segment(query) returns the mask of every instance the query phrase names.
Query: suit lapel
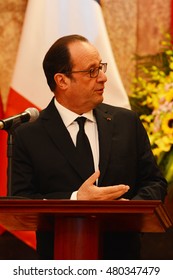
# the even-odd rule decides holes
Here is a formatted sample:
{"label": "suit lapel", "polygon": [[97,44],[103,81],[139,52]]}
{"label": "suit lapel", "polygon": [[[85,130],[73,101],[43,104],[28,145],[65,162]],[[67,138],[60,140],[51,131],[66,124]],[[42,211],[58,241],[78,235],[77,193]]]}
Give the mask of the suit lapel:
{"label": "suit lapel", "polygon": [[44,126],[47,132],[57,148],[58,148],[59,152],[63,154],[65,158],[69,161],[70,164],[80,176],[83,180],[87,179],[84,177],[85,171],[85,165],[81,165],[81,160],[76,152],[76,149],[70,135],[63,122],[54,104],[54,103],[53,99],[46,109],[42,112],[41,117],[43,121]]}
{"label": "suit lapel", "polygon": [[[53,99],[46,109],[42,111],[41,115],[40,115],[43,121],[44,126],[47,132],[55,145],[64,156],[68,160],[70,164],[75,170],[81,178],[85,180],[84,173],[85,175],[85,165],[82,165],[80,159],[77,155],[76,150],[70,135],[65,126],[54,104],[54,100]],[[111,145],[113,126],[113,117],[110,113],[103,109],[102,104],[94,110],[94,115],[95,115],[98,127],[99,143],[99,167],[101,174],[99,180],[100,185],[104,176],[109,159],[111,149]]]}
{"label": "suit lapel", "polygon": [[99,108],[103,108],[100,106],[94,110],[94,112],[96,119],[98,127],[99,143],[99,163],[100,173],[99,184],[101,184],[103,178],[106,170],[107,164],[108,164],[111,150],[111,145],[113,129],[113,115],[108,112],[101,109]]}

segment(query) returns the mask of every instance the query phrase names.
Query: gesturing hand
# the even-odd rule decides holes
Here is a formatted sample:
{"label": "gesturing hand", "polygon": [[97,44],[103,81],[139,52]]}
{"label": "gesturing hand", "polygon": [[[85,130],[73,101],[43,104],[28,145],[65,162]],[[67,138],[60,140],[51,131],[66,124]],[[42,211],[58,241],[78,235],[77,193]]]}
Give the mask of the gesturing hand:
{"label": "gesturing hand", "polygon": [[117,185],[112,186],[98,187],[94,185],[95,181],[99,178],[100,174],[100,171],[97,171],[94,173],[82,184],[77,193],[77,200],[112,200],[117,199],[120,197],[129,190],[129,186],[123,184]]}

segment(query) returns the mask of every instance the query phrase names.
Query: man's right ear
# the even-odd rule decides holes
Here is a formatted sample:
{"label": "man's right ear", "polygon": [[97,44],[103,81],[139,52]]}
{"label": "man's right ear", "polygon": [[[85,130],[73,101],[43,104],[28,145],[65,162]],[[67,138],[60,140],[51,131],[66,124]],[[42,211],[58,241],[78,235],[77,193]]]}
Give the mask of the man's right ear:
{"label": "man's right ear", "polygon": [[67,88],[68,84],[67,78],[68,79],[66,75],[62,73],[57,73],[54,75],[54,79],[57,85],[57,87],[63,90]]}

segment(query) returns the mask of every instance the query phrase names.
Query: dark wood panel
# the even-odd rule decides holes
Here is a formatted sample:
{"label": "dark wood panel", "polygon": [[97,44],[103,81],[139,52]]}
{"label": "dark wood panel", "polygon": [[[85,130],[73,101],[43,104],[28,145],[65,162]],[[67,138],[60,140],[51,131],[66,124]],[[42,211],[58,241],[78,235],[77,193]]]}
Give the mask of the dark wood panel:
{"label": "dark wood panel", "polygon": [[172,226],[172,222],[167,213],[163,205],[160,201],[86,201],[55,200],[46,200],[4,199],[0,199],[0,223],[10,230],[22,230],[53,229],[55,216],[74,216],[91,217],[98,221],[101,228],[111,228],[117,230],[129,230],[147,232],[163,232],[168,228]]}

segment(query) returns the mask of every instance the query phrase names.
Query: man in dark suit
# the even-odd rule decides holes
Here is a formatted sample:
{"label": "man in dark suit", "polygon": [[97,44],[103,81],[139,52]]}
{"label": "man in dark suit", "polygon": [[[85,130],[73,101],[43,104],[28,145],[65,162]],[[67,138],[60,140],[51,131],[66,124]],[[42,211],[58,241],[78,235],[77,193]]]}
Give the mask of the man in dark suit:
{"label": "man in dark suit", "polygon": [[[163,201],[166,194],[167,183],[160,173],[152,153],[147,135],[136,113],[126,109],[103,104],[103,98],[104,86],[107,80],[106,71],[107,64],[102,62],[100,55],[94,46],[84,37],[77,35],[70,35],[58,39],[50,48],[44,58],[43,66],[49,87],[54,93],[54,97],[46,109],[41,112],[39,117],[35,122],[21,125],[16,131],[14,147],[12,187],[13,195],[22,196],[33,198],[93,200],[136,199],[158,199]],[[115,234],[106,233],[104,237],[103,258],[108,259],[132,259],[139,258],[140,248],[140,238],[138,234],[126,233]],[[92,150],[95,172],[86,175],[85,157],[80,157],[76,149],[76,140],[79,127],[76,119],[81,116],[86,118],[85,128]],[[37,249],[42,258],[48,259],[52,258],[53,244],[53,234],[37,232]]]}

